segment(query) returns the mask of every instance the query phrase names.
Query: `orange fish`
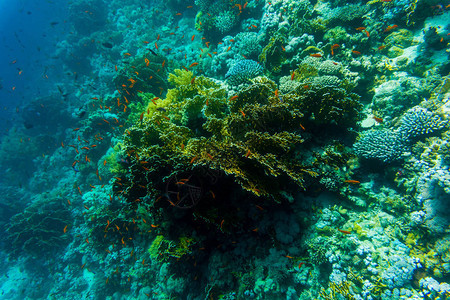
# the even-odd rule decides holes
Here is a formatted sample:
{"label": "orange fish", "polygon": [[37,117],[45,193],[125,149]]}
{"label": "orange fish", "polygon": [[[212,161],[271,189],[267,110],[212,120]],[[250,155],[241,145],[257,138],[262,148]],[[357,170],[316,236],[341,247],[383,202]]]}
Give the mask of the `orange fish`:
{"label": "orange fish", "polygon": [[295,76],[295,71],[293,71],[291,75],[291,81],[293,81]]}
{"label": "orange fish", "polygon": [[315,54],[310,54],[311,57],[315,57],[319,58],[323,56],[319,53],[313,53]]}
{"label": "orange fish", "polygon": [[195,37],[195,33],[193,36],[192,34],[191,41],[194,41]]}
{"label": "orange fish", "polygon": [[155,43],[155,47],[158,51],[159,48],[156,42]]}
{"label": "orange fish", "polygon": [[388,32],[398,27],[398,25],[391,25],[393,26],[389,26],[382,32]]}
{"label": "orange fish", "polygon": [[382,123],[383,121],[383,119],[375,116],[373,116],[373,119],[378,123]]}
{"label": "orange fish", "polygon": [[350,231],[338,229],[339,232],[346,234],[350,234],[351,232]]}
{"label": "orange fish", "polygon": [[366,29],[366,27],[357,27],[356,30],[361,31]]}
{"label": "orange fish", "polygon": [[199,63],[195,62],[193,63],[188,67],[190,68],[194,67],[200,64]]}
{"label": "orange fish", "polygon": [[66,233],[67,231],[67,229],[68,225],[66,225],[63,230],[63,233]]}
{"label": "orange fish", "polygon": [[142,112],[140,116],[139,120],[142,122],[144,115],[145,112]]}
{"label": "orange fish", "polygon": [[361,52],[354,50],[352,50],[352,54],[353,53],[357,55],[361,55]]}
{"label": "orange fish", "polygon": [[238,95],[236,95],[232,96],[229,100],[230,101],[234,100],[238,98]]}
{"label": "orange fish", "polygon": [[346,180],[343,182],[347,183],[354,184],[360,184],[360,181],[354,180]]}
{"label": "orange fish", "polygon": [[370,33],[366,30],[364,30],[366,34],[367,37],[370,37]]}
{"label": "orange fish", "polygon": [[339,45],[337,44],[335,44],[331,46],[331,55],[334,55],[334,49],[339,48]]}
{"label": "orange fish", "polygon": [[377,48],[379,51],[383,50],[386,46],[387,45],[383,45]]}

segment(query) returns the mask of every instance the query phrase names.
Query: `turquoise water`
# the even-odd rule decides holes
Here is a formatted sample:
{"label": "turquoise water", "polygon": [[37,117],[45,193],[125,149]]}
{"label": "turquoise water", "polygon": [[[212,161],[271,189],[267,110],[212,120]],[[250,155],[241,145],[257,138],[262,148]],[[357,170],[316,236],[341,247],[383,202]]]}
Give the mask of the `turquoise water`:
{"label": "turquoise water", "polygon": [[450,171],[449,118],[450,106],[450,2],[387,0],[365,2],[276,0],[117,1],[85,0],[57,2],[20,1],[10,4],[1,3],[0,118],[1,213],[0,299],[447,299],[450,295]]}

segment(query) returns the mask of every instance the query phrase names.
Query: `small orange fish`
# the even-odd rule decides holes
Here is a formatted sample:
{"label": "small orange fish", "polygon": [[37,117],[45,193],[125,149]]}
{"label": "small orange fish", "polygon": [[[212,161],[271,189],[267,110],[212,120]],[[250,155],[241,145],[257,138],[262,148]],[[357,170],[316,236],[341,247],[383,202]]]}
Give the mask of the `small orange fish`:
{"label": "small orange fish", "polygon": [[398,25],[390,25],[392,26],[388,26],[383,32],[388,32],[398,27]]}
{"label": "small orange fish", "polygon": [[323,56],[319,53],[313,53],[315,54],[310,54],[311,57],[314,57],[319,58]]}
{"label": "small orange fish", "polygon": [[383,121],[383,119],[375,116],[373,116],[373,119],[378,123],[382,123]]}
{"label": "small orange fish", "polygon": [[377,48],[379,51],[383,50],[386,46],[387,45],[383,45]]}
{"label": "small orange fish", "polygon": [[192,34],[191,41],[194,41],[195,37],[195,33],[193,36]]}
{"label": "small orange fish", "polygon": [[229,46],[226,51],[227,53],[231,48],[231,46]]}
{"label": "small orange fish", "polygon": [[157,44],[157,42],[155,42],[155,47],[158,51],[159,48]]}
{"label": "small orange fish", "polygon": [[63,233],[66,233],[67,231],[68,225],[66,225],[63,230]]}
{"label": "small orange fish", "polygon": [[354,50],[352,50],[352,53],[357,55],[361,55],[361,52]]}
{"label": "small orange fish", "polygon": [[291,75],[291,81],[293,81],[295,76],[295,71],[293,71]]}
{"label": "small orange fish", "polygon": [[194,67],[200,64],[197,62],[195,62],[193,63],[188,67],[190,68]]}
{"label": "small orange fish", "polygon": [[354,180],[346,180],[343,182],[347,183],[354,184],[360,184],[360,181]]}
{"label": "small orange fish", "polygon": [[336,49],[340,47],[338,44],[335,44],[331,46],[331,55],[334,55],[334,49]]}
{"label": "small orange fish", "polygon": [[230,101],[234,100],[238,98],[238,95],[236,95],[232,96],[229,100]]}
{"label": "small orange fish", "polygon": [[339,232],[346,234],[350,234],[351,232],[350,231],[338,229]]}
{"label": "small orange fish", "polygon": [[366,30],[364,30],[366,34],[367,37],[370,37],[370,33]]}
{"label": "small orange fish", "polygon": [[359,27],[355,28],[356,30],[361,31],[366,29],[366,27]]}
{"label": "small orange fish", "polygon": [[142,112],[140,116],[139,120],[142,122],[144,115],[145,112]]}

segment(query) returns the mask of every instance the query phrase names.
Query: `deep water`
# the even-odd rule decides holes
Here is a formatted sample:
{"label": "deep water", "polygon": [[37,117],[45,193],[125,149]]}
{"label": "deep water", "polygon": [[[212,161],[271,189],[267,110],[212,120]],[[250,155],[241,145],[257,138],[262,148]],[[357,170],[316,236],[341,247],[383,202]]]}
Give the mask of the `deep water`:
{"label": "deep water", "polygon": [[0,1],[0,299],[418,299],[450,299],[450,73],[450,2],[433,0],[374,0],[366,2],[331,0],[168,0],[100,0],[48,1]]}

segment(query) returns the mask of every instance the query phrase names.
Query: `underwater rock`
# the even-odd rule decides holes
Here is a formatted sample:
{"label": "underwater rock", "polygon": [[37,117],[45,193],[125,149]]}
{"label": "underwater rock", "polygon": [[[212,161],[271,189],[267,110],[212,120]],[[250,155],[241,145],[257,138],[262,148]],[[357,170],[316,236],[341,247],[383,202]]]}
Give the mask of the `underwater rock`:
{"label": "underwater rock", "polygon": [[419,104],[424,98],[428,98],[430,94],[429,87],[426,82],[422,79],[410,76],[408,77],[403,76],[399,78],[387,81],[375,88],[375,93],[372,100],[372,110],[383,116],[385,120],[394,118],[400,115],[409,107]]}

